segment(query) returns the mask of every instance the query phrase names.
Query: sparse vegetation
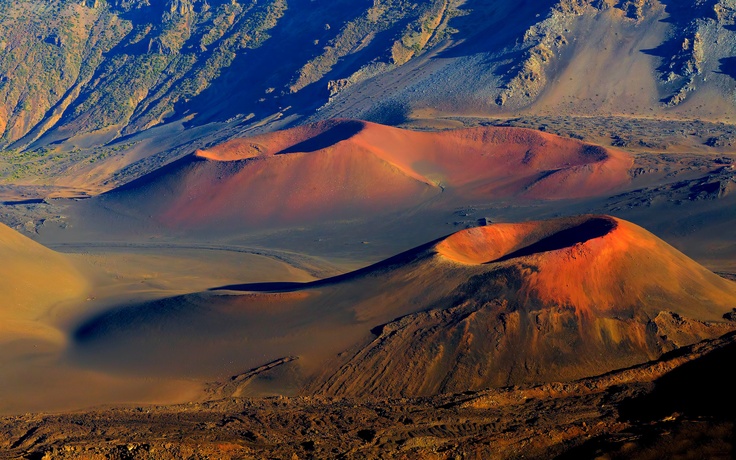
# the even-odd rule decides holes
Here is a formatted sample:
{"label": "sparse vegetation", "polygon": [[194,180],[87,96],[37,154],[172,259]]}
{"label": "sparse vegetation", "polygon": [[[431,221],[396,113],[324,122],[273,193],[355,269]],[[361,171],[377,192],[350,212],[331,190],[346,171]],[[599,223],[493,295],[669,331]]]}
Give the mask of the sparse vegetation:
{"label": "sparse vegetation", "polygon": [[147,2],[123,2],[112,4],[54,0],[45,8],[38,8],[29,2],[21,3],[2,2],[0,28],[6,50],[0,57],[0,74],[7,77],[0,91],[5,103],[0,109],[0,141],[7,145],[19,141],[32,141],[48,129],[66,127],[78,132],[89,132],[115,125],[128,126],[126,132],[134,132],[156,123],[180,101],[193,98],[210,86],[224,68],[230,66],[237,53],[246,48],[260,46],[268,37],[267,30],[273,27],[286,8],[284,0],[274,0],[259,4],[217,1],[212,5],[196,0],[167,5],[150,6]]}
{"label": "sparse vegetation", "polygon": [[134,146],[136,142],[127,142],[108,146],[99,146],[88,149],[75,148],[67,149],[59,147],[41,147],[30,150],[12,150],[0,151],[0,183],[8,183],[25,182],[42,177],[58,176],[78,164],[91,164],[104,159],[124,152]]}

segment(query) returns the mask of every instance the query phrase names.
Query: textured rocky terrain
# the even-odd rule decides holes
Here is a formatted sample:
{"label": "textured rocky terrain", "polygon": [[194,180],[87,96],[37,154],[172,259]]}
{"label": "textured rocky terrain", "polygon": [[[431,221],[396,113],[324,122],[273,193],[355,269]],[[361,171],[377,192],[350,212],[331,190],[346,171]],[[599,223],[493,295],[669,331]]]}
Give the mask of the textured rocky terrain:
{"label": "textured rocky terrain", "polygon": [[143,406],[60,414],[30,414],[0,418],[0,458],[120,459],[343,458],[463,459],[468,458],[593,458],[638,459],[685,456],[694,454],[725,460],[734,456],[733,402],[725,395],[729,392],[728,364],[734,357],[734,338],[732,334],[677,351],[659,360],[598,377],[571,382],[440,395],[431,397],[385,399],[313,398],[226,399],[175,406]]}

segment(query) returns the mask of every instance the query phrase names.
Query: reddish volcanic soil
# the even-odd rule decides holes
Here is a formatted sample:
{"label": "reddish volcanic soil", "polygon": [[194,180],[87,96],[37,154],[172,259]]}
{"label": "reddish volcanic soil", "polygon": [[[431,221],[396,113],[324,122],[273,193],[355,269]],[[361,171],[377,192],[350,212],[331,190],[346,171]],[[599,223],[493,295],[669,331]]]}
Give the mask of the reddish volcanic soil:
{"label": "reddish volcanic soil", "polygon": [[498,224],[466,230],[452,235],[433,246],[436,264],[424,264],[425,276],[436,277],[431,285],[440,287],[456,269],[465,271],[466,281],[452,289],[451,300],[436,303],[433,308],[405,316],[380,327],[375,339],[361,349],[317,389],[327,394],[360,395],[427,395],[441,392],[584,377],[654,359],[666,351],[725,333],[735,326],[722,318],[736,303],[736,284],[713,274],[644,229],[628,222],[607,216],[586,216],[520,224]]}
{"label": "reddish volcanic soil", "polygon": [[736,284],[711,273],[641,227],[609,216],[583,216],[519,224],[497,224],[462,231],[347,275],[306,283],[267,283],[226,286],[218,290],[118,308],[88,319],[74,332],[77,359],[92,366],[142,370],[158,375],[206,378],[227,369],[234,374],[250,368],[263,370],[238,378],[228,391],[241,395],[285,392],[291,394],[415,396],[517,384],[582,378],[648,361],[674,348],[721,335],[735,327],[722,317],[736,305]]}
{"label": "reddish volcanic soil", "polygon": [[457,199],[492,199],[510,197],[529,199],[560,199],[598,196],[620,188],[629,182],[628,172],[634,161],[625,153],[526,129],[489,127],[439,132],[415,132],[359,121],[333,120],[254,137],[234,140],[184,158],[160,170],[102,196],[102,205],[135,213],[140,211],[167,225],[181,228],[214,227],[220,225],[255,226],[303,223],[368,215],[417,206],[447,190]]}
{"label": "reddish volcanic soil", "polygon": [[535,294],[541,301],[574,306],[586,314],[610,311],[636,305],[676,311],[692,315],[691,305],[702,304],[703,308],[698,310],[697,319],[719,320],[723,308],[736,301],[732,296],[722,297],[723,288],[731,288],[731,283],[712,273],[649,232],[627,221],[610,217],[600,217],[581,221],[577,218],[515,224],[497,224],[469,229],[453,234],[437,245],[438,253],[452,260],[466,264],[508,263],[522,260],[538,269],[526,273],[525,278],[528,288],[522,295]]}

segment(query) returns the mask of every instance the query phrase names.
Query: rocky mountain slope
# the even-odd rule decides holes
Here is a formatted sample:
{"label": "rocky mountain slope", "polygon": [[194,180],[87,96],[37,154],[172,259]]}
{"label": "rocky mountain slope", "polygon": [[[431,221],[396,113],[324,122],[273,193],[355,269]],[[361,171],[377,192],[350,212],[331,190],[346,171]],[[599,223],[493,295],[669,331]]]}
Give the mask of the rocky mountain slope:
{"label": "rocky mountain slope", "polygon": [[[30,181],[59,171],[54,165],[83,165],[72,172],[84,176],[95,163],[114,156],[127,158],[104,172],[105,177],[133,166],[127,175],[141,175],[134,166],[147,155],[159,154],[158,164],[247,131],[270,130],[311,120],[338,116],[367,119],[390,124],[449,115],[503,116],[524,113],[582,116],[595,115],[656,116],[727,121],[735,115],[734,4],[725,0],[690,1],[678,0],[627,1],[597,0],[522,1],[512,4],[499,0],[350,1],[266,0],[253,1],[193,0],[142,1],[56,0],[43,3],[0,1],[0,171],[7,182]],[[145,155],[134,148],[147,134],[166,137],[166,125],[192,133],[181,145],[148,146]]]}
{"label": "rocky mountain slope", "polygon": [[40,6],[30,2],[2,2],[2,90],[3,102],[0,123],[3,145],[22,148],[47,133],[46,143],[81,133],[104,132],[103,138],[137,133],[170,117],[178,118],[192,111],[223,117],[239,115],[261,118],[272,113],[285,100],[320,80],[324,85],[319,92],[328,93],[325,77],[342,58],[368,46],[377,34],[383,44],[368,55],[373,56],[393,49],[388,61],[402,63],[442,38],[452,5],[446,0],[418,5],[402,1],[377,2],[373,7],[369,2],[341,2],[319,3],[303,0],[239,1],[170,0],[151,4],[147,1],[78,1],[56,0]]}

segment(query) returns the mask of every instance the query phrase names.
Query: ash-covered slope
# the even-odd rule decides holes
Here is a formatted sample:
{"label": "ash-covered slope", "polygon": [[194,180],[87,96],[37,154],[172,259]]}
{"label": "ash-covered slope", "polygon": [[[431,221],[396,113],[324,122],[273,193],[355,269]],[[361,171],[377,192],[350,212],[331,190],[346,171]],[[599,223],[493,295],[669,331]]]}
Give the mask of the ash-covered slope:
{"label": "ash-covered slope", "polygon": [[654,359],[666,351],[710,337],[719,336],[735,327],[722,317],[736,306],[736,284],[716,276],[645,230],[630,223],[607,216],[584,216],[518,224],[497,224],[465,230],[358,271],[311,283],[273,283],[227,286],[215,291],[122,307],[88,318],[75,331],[75,359],[88,365],[138,373],[205,377],[282,362],[274,371],[265,371],[268,386],[238,389],[238,394],[287,391],[339,395],[424,395],[521,383],[567,380],[590,376]]}
{"label": "ash-covered slope", "polygon": [[333,120],[249,138],[237,139],[209,149],[199,151],[131,183],[91,200],[90,206],[132,216],[150,216],[153,221],[171,228],[222,231],[304,224],[392,212],[414,207],[433,199],[454,201],[518,197],[526,200],[593,197],[615,190],[630,182],[628,171],[633,162],[627,154],[531,130],[489,127],[439,132],[415,132],[360,121]]}
{"label": "ash-covered slope", "polygon": [[83,296],[88,284],[86,280],[64,255],[54,252],[0,223],[0,292],[0,340],[12,340],[22,337],[32,336],[45,339],[51,338],[55,340],[61,337],[58,331],[51,331],[47,326],[51,307]]}
{"label": "ash-covered slope", "polygon": [[466,268],[470,279],[453,290],[451,308],[433,308],[403,317],[382,326],[376,339],[356,353],[318,389],[329,394],[399,394],[416,395],[525,383],[576,379],[654,359],[665,351],[724,333],[735,325],[717,323],[736,301],[736,285],[713,274],[645,230],[625,221],[603,216],[582,217],[521,224],[500,224],[460,231],[435,245],[436,257]]}
{"label": "ash-covered slope", "polygon": [[728,1],[694,1],[675,0],[633,1],[565,0],[550,2],[525,1],[504,5],[499,2],[478,0],[464,3],[460,10],[466,14],[449,23],[458,30],[444,48],[431,51],[429,57],[410,60],[405,66],[359,83],[365,76],[360,73],[347,78],[345,86],[350,89],[334,97],[317,116],[371,117],[399,122],[408,118],[430,118],[440,115],[497,115],[521,113],[556,116],[616,115],[646,117],[656,114],[663,117],[724,120],[734,115],[733,93],[736,88],[734,57],[736,8]]}

